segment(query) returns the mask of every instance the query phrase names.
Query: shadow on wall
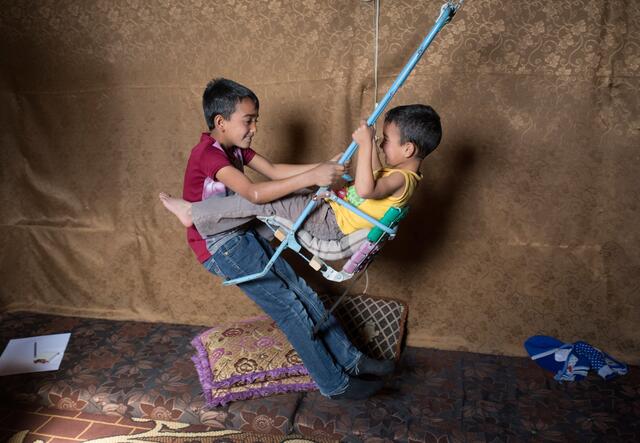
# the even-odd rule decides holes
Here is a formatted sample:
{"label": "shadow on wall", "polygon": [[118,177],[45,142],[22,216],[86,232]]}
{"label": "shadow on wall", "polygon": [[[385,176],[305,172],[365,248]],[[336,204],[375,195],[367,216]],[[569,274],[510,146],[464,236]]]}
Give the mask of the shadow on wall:
{"label": "shadow on wall", "polygon": [[[88,244],[112,243],[107,237],[113,229],[122,198],[114,178],[120,168],[120,157],[105,140],[113,139],[120,120],[109,117],[123,114],[100,88],[110,80],[109,67],[82,47],[70,48],[72,38],[65,39],[48,18],[53,13],[44,6],[38,6],[26,15],[20,13],[21,7],[16,6],[18,12],[7,18],[0,33],[3,58],[0,80],[5,86],[4,97],[9,97],[0,124],[3,134],[0,149],[3,153],[1,185],[17,204],[1,215],[2,230],[10,233],[15,254],[8,254],[12,262],[2,262],[3,294],[16,294],[19,298],[6,300],[30,308],[48,304],[61,305],[68,302],[70,294],[92,294],[90,288],[103,287],[104,281],[95,273],[96,251]],[[27,272],[30,278],[20,280]]]}
{"label": "shadow on wall", "polygon": [[295,164],[310,163],[310,151],[309,123],[299,117],[289,116],[283,126],[282,130],[285,135],[284,139],[287,152],[286,152],[284,161]]}
{"label": "shadow on wall", "polygon": [[1,75],[8,78],[9,92],[15,96],[15,107],[9,110],[9,116],[17,122],[9,132],[16,141],[6,148],[11,152],[8,169],[16,182],[9,187],[19,194],[22,213],[18,218],[38,221],[29,224],[43,223],[50,227],[93,229],[113,229],[117,215],[104,216],[111,210],[120,210],[123,190],[117,181],[121,165],[121,151],[126,143],[123,136],[126,121],[121,101],[116,100],[108,85],[114,80],[110,65],[84,47],[69,48],[75,41],[63,38],[46,17],[51,12],[43,5],[40,12],[29,15],[30,19],[10,24],[8,30],[22,37],[7,39],[7,55]]}
{"label": "shadow on wall", "polygon": [[411,208],[407,217],[400,225],[398,237],[384,247],[383,253],[386,259],[394,263],[401,264],[407,260],[407,251],[411,251],[411,260],[415,263],[427,264],[449,243],[451,226],[455,224],[455,207],[461,196],[469,192],[468,186],[473,182],[470,178],[477,166],[477,149],[474,144],[463,141],[447,149],[452,153],[449,158],[445,160],[447,164],[443,168],[444,172],[438,180],[429,179],[429,167],[428,161],[423,167],[428,185],[421,187],[411,203]]}
{"label": "shadow on wall", "polygon": [[[289,109],[282,114],[272,115],[273,120],[269,128],[262,128],[259,123],[258,131],[259,135],[263,129],[265,138],[261,138],[259,143],[254,147],[260,153],[276,163],[302,164],[323,160],[322,156],[312,151],[314,143],[312,136],[314,123],[305,118],[304,109],[297,113],[295,109]],[[264,177],[256,176],[256,180],[263,181]]]}

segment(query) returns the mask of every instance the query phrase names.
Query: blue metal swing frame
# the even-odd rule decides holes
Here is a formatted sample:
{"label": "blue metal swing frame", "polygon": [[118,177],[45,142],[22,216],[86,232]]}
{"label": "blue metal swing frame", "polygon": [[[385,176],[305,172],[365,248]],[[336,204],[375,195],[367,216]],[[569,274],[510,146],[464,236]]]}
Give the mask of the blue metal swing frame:
{"label": "blue metal swing frame", "polygon": [[[432,28],[399,74],[394,82],[367,120],[367,125],[373,126],[393,97],[408,77],[431,43],[440,30],[450,21],[462,5],[464,0],[455,2],[451,0],[442,5],[439,16]],[[299,253],[302,247],[296,238],[296,233],[313,210],[317,207],[320,199],[324,198],[328,191],[328,187],[321,187],[315,194],[293,225],[262,271],[260,272],[224,281],[223,285],[235,285],[260,278],[266,275],[285,248],[289,248]],[[395,235],[397,228],[390,228],[384,225],[377,220],[330,192],[329,198],[360,216],[392,237]],[[358,147],[356,142],[352,141],[338,161],[338,164],[343,165],[352,157]]]}

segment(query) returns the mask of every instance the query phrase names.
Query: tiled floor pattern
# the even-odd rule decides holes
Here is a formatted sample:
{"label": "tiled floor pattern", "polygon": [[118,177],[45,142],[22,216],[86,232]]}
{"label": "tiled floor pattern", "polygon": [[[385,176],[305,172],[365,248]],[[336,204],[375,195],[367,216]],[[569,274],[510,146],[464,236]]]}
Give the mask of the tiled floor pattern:
{"label": "tiled floor pattern", "polygon": [[[29,430],[30,431],[24,443],[32,443],[39,440],[46,443],[65,443],[76,442],[116,435],[129,435],[143,432],[154,427],[154,422],[135,422],[125,417],[89,414],[76,411],[67,411],[36,407],[30,410],[11,410],[3,409],[0,405],[0,442],[4,442],[19,431]],[[184,431],[200,432],[214,429],[203,425],[191,425]]]}

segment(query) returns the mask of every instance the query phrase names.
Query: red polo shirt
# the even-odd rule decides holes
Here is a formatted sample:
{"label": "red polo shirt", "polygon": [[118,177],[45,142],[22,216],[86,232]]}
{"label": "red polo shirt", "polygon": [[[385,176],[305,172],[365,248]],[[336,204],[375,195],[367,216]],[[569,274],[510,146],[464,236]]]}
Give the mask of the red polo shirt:
{"label": "red polo shirt", "polygon": [[[199,143],[192,149],[185,172],[183,190],[183,199],[192,202],[198,202],[214,194],[224,193],[225,195],[229,192],[223,184],[215,180],[217,172],[222,168],[228,166],[233,166],[226,153],[220,146],[218,142],[207,133],[202,133]],[[206,247],[206,243],[195,227],[191,226],[187,230],[187,241],[200,262],[204,262],[211,256]],[[256,152],[249,148],[236,148],[233,154],[246,166],[253,158]]]}

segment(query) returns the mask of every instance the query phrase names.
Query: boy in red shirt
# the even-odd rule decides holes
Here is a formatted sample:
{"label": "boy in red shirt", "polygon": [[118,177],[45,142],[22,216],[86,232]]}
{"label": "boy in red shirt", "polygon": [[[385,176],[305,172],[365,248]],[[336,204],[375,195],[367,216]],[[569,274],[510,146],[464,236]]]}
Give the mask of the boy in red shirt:
{"label": "boy in red shirt", "polygon": [[[191,202],[237,194],[254,203],[266,203],[310,186],[330,186],[336,183],[344,173],[344,167],[334,162],[305,165],[275,164],[251,149],[252,139],[256,132],[259,104],[257,96],[246,87],[227,79],[215,79],[208,84],[203,95],[203,109],[210,133],[203,133],[199,143],[192,149],[185,173],[183,199]],[[291,268],[282,258],[278,258],[268,273],[262,278],[240,284],[239,287],[275,321],[296,350],[323,395],[337,399],[365,399],[384,386],[382,380],[366,380],[358,378],[358,374],[387,375],[393,371],[393,361],[377,361],[366,356],[354,347],[333,316],[324,325],[317,340],[312,337],[313,326],[322,319],[325,309],[315,293]],[[229,279],[262,271],[273,253],[271,246],[248,225],[246,220],[239,220],[238,225],[227,231],[203,239],[193,225],[187,231],[189,244],[207,270],[218,276]],[[271,179],[264,182],[254,182],[243,173],[245,165]],[[167,194],[161,194],[160,198],[166,206]]]}

